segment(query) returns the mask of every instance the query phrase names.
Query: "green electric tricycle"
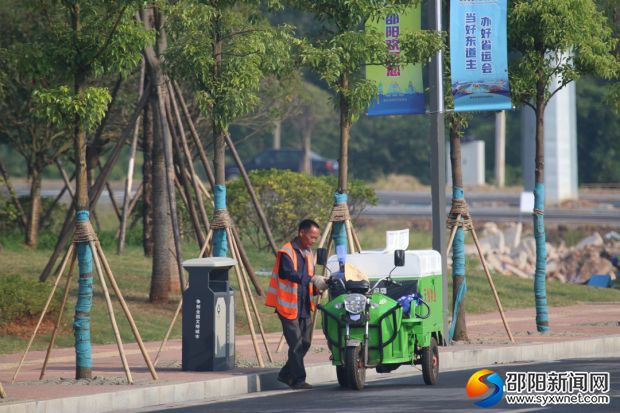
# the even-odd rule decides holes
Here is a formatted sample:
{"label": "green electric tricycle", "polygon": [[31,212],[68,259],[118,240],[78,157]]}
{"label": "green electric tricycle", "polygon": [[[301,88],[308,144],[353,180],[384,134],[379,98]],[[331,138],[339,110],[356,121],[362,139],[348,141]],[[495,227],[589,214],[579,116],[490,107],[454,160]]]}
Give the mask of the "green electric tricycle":
{"label": "green electric tricycle", "polygon": [[[431,250],[403,251],[364,251],[360,253],[346,255],[346,259],[333,256],[327,259],[327,250],[318,250],[317,263],[330,269],[329,286],[330,301],[318,307],[322,314],[322,326],[331,354],[332,363],[336,368],[338,382],[341,386],[359,390],[364,387],[367,368],[375,368],[378,373],[387,373],[403,365],[421,365],[424,382],[429,385],[437,384],[439,369],[438,345],[443,342],[443,320],[441,258],[438,252]],[[348,268],[360,269],[365,277],[347,277]]]}

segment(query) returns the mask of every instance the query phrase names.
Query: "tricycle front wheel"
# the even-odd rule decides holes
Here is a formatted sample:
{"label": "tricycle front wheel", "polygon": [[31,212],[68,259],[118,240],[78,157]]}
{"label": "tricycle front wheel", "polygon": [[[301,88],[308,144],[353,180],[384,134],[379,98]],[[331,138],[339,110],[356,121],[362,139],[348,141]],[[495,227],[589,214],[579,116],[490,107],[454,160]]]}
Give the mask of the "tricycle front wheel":
{"label": "tricycle front wheel", "polygon": [[365,381],[365,377],[366,369],[364,365],[362,347],[363,346],[359,345],[355,347],[347,347],[345,353],[345,368],[348,385],[351,389],[358,390],[364,389]]}
{"label": "tricycle front wheel", "polygon": [[348,387],[347,371],[346,371],[344,366],[336,366],[336,370],[337,378],[338,382],[341,387]]}
{"label": "tricycle front wheel", "polygon": [[425,384],[430,385],[434,385],[438,383],[439,365],[438,345],[435,338],[431,336],[430,346],[422,348],[421,360],[423,377]]}

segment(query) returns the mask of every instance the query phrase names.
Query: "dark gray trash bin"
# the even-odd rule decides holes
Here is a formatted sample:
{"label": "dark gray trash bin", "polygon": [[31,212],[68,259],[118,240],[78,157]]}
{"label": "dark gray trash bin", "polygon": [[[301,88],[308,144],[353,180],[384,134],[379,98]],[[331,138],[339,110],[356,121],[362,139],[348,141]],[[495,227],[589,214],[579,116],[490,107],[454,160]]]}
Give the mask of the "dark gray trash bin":
{"label": "dark gray trash bin", "polygon": [[184,261],[183,266],[189,273],[189,287],[183,292],[182,349],[182,371],[219,371],[233,369],[235,362],[234,355],[235,351],[234,340],[234,295],[229,283],[228,274],[229,269],[236,264],[235,260],[225,257],[210,257]]}

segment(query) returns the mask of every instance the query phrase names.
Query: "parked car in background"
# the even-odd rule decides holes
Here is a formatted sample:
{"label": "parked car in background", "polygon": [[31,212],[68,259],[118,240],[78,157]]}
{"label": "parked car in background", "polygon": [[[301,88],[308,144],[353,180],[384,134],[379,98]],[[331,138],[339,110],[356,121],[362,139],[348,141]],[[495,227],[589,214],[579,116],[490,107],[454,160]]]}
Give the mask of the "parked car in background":
{"label": "parked car in background", "polygon": [[[302,149],[270,149],[262,152],[257,155],[252,159],[243,163],[247,171],[262,169],[282,169],[300,172],[303,153]],[[338,171],[338,161],[331,159],[327,159],[311,151],[310,156],[312,170],[312,174],[317,176],[324,175],[335,175]],[[234,179],[240,176],[240,172],[236,165],[228,165],[225,170],[226,179]]]}

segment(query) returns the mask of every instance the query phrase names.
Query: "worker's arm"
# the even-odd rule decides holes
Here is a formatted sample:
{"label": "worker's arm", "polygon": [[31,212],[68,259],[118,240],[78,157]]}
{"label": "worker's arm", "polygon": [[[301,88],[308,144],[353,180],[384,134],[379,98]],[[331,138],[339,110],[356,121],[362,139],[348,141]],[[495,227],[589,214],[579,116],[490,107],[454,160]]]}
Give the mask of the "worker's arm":
{"label": "worker's arm", "polygon": [[295,271],[292,260],[285,254],[281,254],[280,260],[279,273],[279,277],[301,285],[306,286],[310,283],[311,279],[308,275]]}

